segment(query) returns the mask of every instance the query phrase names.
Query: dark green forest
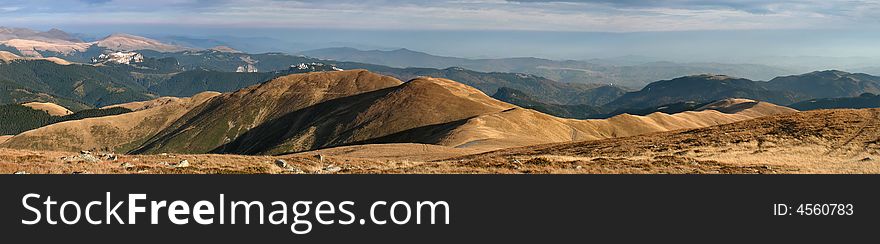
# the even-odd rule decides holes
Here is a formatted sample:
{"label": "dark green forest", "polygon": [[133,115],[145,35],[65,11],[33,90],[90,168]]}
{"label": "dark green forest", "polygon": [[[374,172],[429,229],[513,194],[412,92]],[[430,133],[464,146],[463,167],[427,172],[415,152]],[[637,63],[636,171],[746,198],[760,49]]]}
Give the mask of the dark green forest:
{"label": "dark green forest", "polygon": [[83,110],[70,115],[60,116],[51,116],[46,112],[41,110],[37,110],[18,104],[9,104],[5,105],[0,105],[0,129],[0,135],[13,135],[44,126],[56,123],[73,120],[122,114],[132,111],[125,108],[117,107],[105,109],[93,109]]}

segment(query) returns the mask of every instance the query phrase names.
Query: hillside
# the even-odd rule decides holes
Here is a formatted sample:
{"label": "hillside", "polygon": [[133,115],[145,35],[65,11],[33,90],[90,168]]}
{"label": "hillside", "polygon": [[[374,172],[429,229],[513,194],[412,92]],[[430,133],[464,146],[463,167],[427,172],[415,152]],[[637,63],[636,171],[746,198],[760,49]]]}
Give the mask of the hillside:
{"label": "hillside", "polygon": [[[220,52],[212,50],[166,53],[151,51],[143,51],[144,56],[154,58],[173,58],[178,60],[182,69],[194,71],[210,70],[210,72],[234,72],[243,67],[252,67],[261,72],[288,74],[292,65],[315,63],[334,65],[346,70],[355,69],[365,69],[373,72],[391,76],[401,80],[408,80],[421,76],[426,76],[450,79],[475,87],[487,94],[493,94],[501,87],[509,87],[532,94],[540,101],[546,103],[577,105],[583,104],[597,106],[607,103],[628,91],[622,87],[616,86],[589,84],[574,84],[559,82],[541,77],[519,73],[481,72],[460,68],[447,68],[443,69],[427,68],[398,68],[368,63],[331,61],[299,56],[294,56],[277,53],[255,54]],[[190,81],[185,79],[175,83],[184,87],[200,87],[204,85],[202,79],[197,79]],[[185,93],[159,93],[163,95],[188,95]],[[210,89],[217,91],[233,91],[229,90]],[[200,91],[193,90],[188,93]]]}
{"label": "hillside", "polygon": [[184,47],[163,43],[159,41],[144,37],[121,33],[116,33],[94,42],[96,46],[118,51],[154,50],[164,52],[174,52],[186,50],[186,48]]}
{"label": "hillside", "polygon": [[822,109],[840,109],[847,108],[851,109],[870,108],[880,108],[880,96],[869,93],[865,93],[857,97],[835,98],[830,98],[816,99],[800,102],[790,105],[790,107],[803,111]]}
{"label": "hillside", "polygon": [[0,27],[0,51],[7,51],[17,55],[29,58],[58,58],[79,63],[87,63],[90,59],[102,54],[114,51],[134,51],[151,50],[163,52],[176,52],[188,50],[188,48],[140,36],[118,33],[93,42],[86,42],[58,29],[54,29],[44,32],[22,28],[8,28]]}
{"label": "hillside", "polygon": [[72,151],[101,149],[107,151],[126,152],[136,147],[178,119],[189,110],[219,94],[206,91],[191,98],[175,99],[163,99],[162,105],[133,112],[110,116],[73,120],[59,123],[24,132],[8,139],[5,143],[0,144],[0,147],[39,150],[62,151]]}
{"label": "hillside", "polygon": [[495,94],[499,88],[504,87],[512,88],[529,94],[543,103],[574,105],[586,104],[587,105],[598,106],[616,99],[627,91],[623,87],[591,84],[578,84],[558,82],[543,77],[519,73],[479,72],[456,67],[443,69],[421,68],[410,68],[402,69],[373,65],[367,65],[356,63],[338,63],[337,65],[343,69],[362,68],[378,73],[393,76],[402,80],[408,80],[422,76],[426,76],[454,80],[476,88],[487,94]]}
{"label": "hillside", "polygon": [[798,75],[779,77],[773,79],[769,81],[767,87],[774,90],[787,91],[803,94],[809,99],[826,98],[853,97],[866,93],[880,94],[880,77],[870,75],[861,73],[851,73],[835,70],[829,70],[825,71],[819,71]]}
{"label": "hillside", "polygon": [[602,108],[588,105],[565,105],[544,103],[535,98],[530,95],[518,90],[511,88],[503,87],[498,89],[496,93],[492,95],[492,98],[528,109],[533,109],[538,111],[544,113],[558,117],[580,119],[594,118],[601,117],[602,114],[606,113]]}
{"label": "hillside", "polygon": [[[363,141],[418,127],[449,122],[493,111],[500,111],[511,106],[492,100],[475,89],[451,81],[438,79],[416,79],[403,84],[390,77],[377,75],[363,70],[325,72],[286,76],[218,98],[185,116],[184,122],[175,124],[170,131],[185,131],[177,134],[160,134],[159,138],[136,152],[153,152],[190,150],[189,152],[212,152],[258,154],[273,154],[302,151]],[[199,145],[190,145],[194,138],[198,138]],[[296,93],[281,93],[288,90]],[[238,125],[251,125],[250,128]]]}
{"label": "hillside", "polygon": [[[283,174],[296,173],[343,174],[381,173],[388,174],[447,173],[540,174],[544,173],[661,174],[721,174],[880,173],[880,151],[877,108],[856,110],[824,110],[783,114],[721,125],[601,140],[547,144],[480,153],[472,149],[450,149],[445,147],[419,144],[379,144],[348,146],[280,156],[202,155],[173,154],[163,155],[119,155],[119,162],[131,162],[132,167],[120,167],[111,163],[70,163],[60,160],[75,153],[0,149],[0,173],[10,173],[23,170],[34,173],[57,173],[90,172],[96,173],[205,174],[240,173]],[[174,168],[160,162],[187,159],[193,166],[186,168]],[[285,160],[293,171],[278,166],[273,163],[280,159]],[[330,171],[328,165],[333,165],[337,169]]]}
{"label": "hillside", "polygon": [[147,57],[141,62],[129,64],[105,63],[97,65],[86,65],[82,64],[64,65],[28,58],[9,63],[0,62],[0,104],[35,102],[51,102],[68,108],[74,111],[136,101],[144,101],[161,96],[169,96],[184,97],[207,91],[229,92],[266,81],[283,74],[281,73],[243,73],[199,70],[181,71],[173,58],[156,59]]}
{"label": "hillside", "polygon": [[630,108],[628,109],[655,107],[663,105],[684,102],[704,103],[727,98],[746,98],[778,104],[790,104],[803,99],[803,95],[796,93],[780,90],[770,90],[766,88],[764,82],[755,81],[721,75],[696,75],[655,82],[648,85],[640,91],[628,93],[607,104],[606,107],[611,109]]}
{"label": "hillside", "polygon": [[420,143],[483,150],[487,150],[544,143],[599,139],[686,128],[692,128],[736,121],[790,111],[770,104],[738,101],[722,107],[743,106],[740,110],[724,112],[709,110],[670,115],[657,113],[646,116],[623,115],[604,120],[583,120],[563,119],[498,101],[471,87],[446,79],[422,77],[403,83],[396,79],[362,70],[351,70],[288,75],[234,92],[220,95],[202,104],[181,102],[186,99],[161,99],[148,103],[133,103],[118,105],[139,111],[116,116],[60,123],[18,135],[3,145],[14,148],[68,150],[109,147],[118,152],[151,153],[199,153],[284,154],[338,146],[378,143]]}
{"label": "hillside", "polygon": [[270,72],[287,70],[293,65],[302,63],[321,62],[321,60],[312,58],[276,53],[251,54],[238,52],[232,52],[221,50],[208,49],[206,50],[191,50],[175,52],[164,52],[152,50],[141,50],[140,52],[146,57],[161,59],[162,58],[174,58],[178,61],[182,69],[187,70],[204,70],[224,72],[235,72],[240,68],[245,68],[251,66],[260,72]]}
{"label": "hillside", "polygon": [[59,58],[55,57],[43,58],[30,58],[22,57],[7,51],[0,51],[0,62],[5,63],[10,63],[15,61],[24,60],[43,60],[55,63],[61,65],[68,65],[73,64],[66,60]]}
{"label": "hillside", "polygon": [[[706,173],[880,173],[880,127],[878,123],[880,110],[874,109],[856,110],[824,110],[784,114],[717,126],[604,140],[544,145],[510,149],[478,155],[463,157],[448,161],[445,170],[476,168],[492,172],[525,173],[675,173],[683,174]],[[421,172],[429,169],[410,166],[409,172]]]}
{"label": "hillside", "polygon": [[52,62],[40,60],[34,60],[0,64],[0,103],[21,103],[34,101],[55,103],[75,111],[86,108],[140,100],[148,100],[156,97],[145,89],[132,74],[123,69],[118,69],[110,67],[96,67],[88,65],[59,65]]}
{"label": "hillside", "polygon": [[174,74],[166,79],[159,80],[158,83],[150,87],[149,90],[163,96],[187,97],[199,93],[207,91],[228,92],[233,91],[270,80],[278,75],[274,73],[248,73],[226,72],[198,70],[186,71]]}
{"label": "hillside", "polygon": [[[484,150],[552,142],[596,139],[726,123],[751,118],[756,115],[728,114],[715,111],[692,112],[674,115],[657,114],[645,117],[621,116],[606,120],[569,120],[557,118],[531,110],[523,109],[492,99],[478,90],[446,79],[418,78],[401,85],[382,81],[383,86],[357,92],[342,92],[333,100],[317,99],[302,101],[303,95],[293,97],[280,91],[294,89],[309,97],[321,97],[321,90],[339,90],[340,83],[349,88],[348,83],[366,82],[359,79],[348,80],[358,72],[367,80],[382,77],[362,70],[291,75],[220,97],[190,112],[173,126],[134,152],[141,153],[176,152],[181,153],[202,153],[277,154],[303,151],[335,146],[377,143],[422,143]],[[300,80],[312,82],[310,86],[302,87]],[[762,103],[754,108],[775,106]]]}
{"label": "hillside", "polygon": [[[771,115],[797,112],[795,110],[766,103],[746,100],[745,104],[729,104],[724,107],[672,114],[655,113],[646,116],[620,115],[605,119],[576,120],[558,118],[531,110],[519,108],[512,109],[497,113],[484,115],[457,122],[456,127],[445,130],[442,137],[436,141],[421,141],[419,142],[466,148],[490,150],[539,144],[604,139],[691,128],[697,128],[751,119]],[[745,109],[737,109],[732,113],[726,113],[716,110],[728,106],[741,106]],[[423,133],[423,131],[411,131],[410,133]]]}
{"label": "hillside", "polygon": [[22,105],[36,110],[41,110],[46,112],[52,116],[62,116],[72,114],[73,112],[62,106],[52,103],[31,102],[22,104]]}
{"label": "hillside", "polygon": [[[132,111],[124,108],[94,109],[81,110],[75,113],[68,111],[62,111],[57,107],[50,105],[32,103],[24,105],[14,104],[0,105],[0,121],[5,122],[0,125],[0,135],[14,135],[26,131],[53,124],[65,121],[121,114]],[[51,111],[42,110],[47,108]]]}
{"label": "hillside", "polygon": [[[488,73],[456,68],[442,69],[405,69],[365,63],[327,61],[314,58],[274,53],[251,54],[232,51],[223,48],[216,49],[194,50],[148,38],[126,34],[114,34],[94,42],[80,42],[58,39],[37,38],[30,34],[13,36],[27,39],[13,39],[1,41],[12,46],[0,46],[0,50],[8,50],[10,55],[24,55],[30,57],[49,57],[50,61],[85,63],[110,66],[104,68],[117,70],[117,77],[113,80],[127,80],[136,82],[143,88],[160,96],[188,96],[205,91],[228,92],[271,79],[273,73],[287,74],[291,66],[306,63],[319,63],[334,64],[344,69],[364,69],[406,80],[424,76],[452,79],[475,87],[488,94],[494,94],[499,87],[509,87],[533,94],[543,103],[598,106],[611,101],[624,93],[625,89],[617,86],[572,84],[558,82],[537,76],[520,73]],[[85,103],[90,107],[148,99],[154,97],[131,99],[129,95],[121,95],[126,98],[101,103],[61,93],[49,92],[24,85],[17,87],[33,92],[41,92],[54,97]],[[98,57],[117,53],[122,50],[127,54],[143,56],[143,61],[133,63],[126,61],[122,64],[114,64]],[[515,58],[496,64],[503,66],[546,62],[550,64],[556,61],[527,58]],[[263,73],[246,75],[234,75],[226,74],[239,71]],[[411,50],[399,50],[400,55],[411,55]],[[31,97],[24,99],[15,99],[16,102],[36,100]],[[37,31],[26,31],[30,33],[40,33]],[[462,61],[466,59],[451,59]],[[120,72],[131,73],[126,75]]]}
{"label": "hillside", "polygon": [[72,42],[81,42],[83,41],[61,30],[54,28],[44,32],[29,29],[25,28],[14,28],[4,27],[0,26],[0,41],[14,39],[28,39],[49,41],[54,40],[58,40]]}
{"label": "hillside", "polygon": [[20,39],[12,39],[0,41],[0,45],[8,47],[17,52],[22,56],[36,58],[40,58],[52,56],[57,56],[55,57],[70,55],[79,52],[86,52],[92,44],[88,43],[64,41],[65,40],[42,40]]}

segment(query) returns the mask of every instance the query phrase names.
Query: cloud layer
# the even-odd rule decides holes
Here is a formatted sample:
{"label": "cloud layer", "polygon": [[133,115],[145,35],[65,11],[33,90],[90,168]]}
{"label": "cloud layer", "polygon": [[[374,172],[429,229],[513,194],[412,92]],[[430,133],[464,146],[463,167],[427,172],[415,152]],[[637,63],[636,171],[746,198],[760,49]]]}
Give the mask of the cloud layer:
{"label": "cloud layer", "polygon": [[562,31],[617,32],[704,30],[803,29],[842,29],[855,28],[880,29],[880,5],[879,1],[763,0],[674,0],[670,1],[612,0],[413,0],[339,0],[330,2],[310,0],[291,1],[283,0],[153,0],[149,1],[131,0],[6,0],[0,10],[0,23],[13,26],[28,25],[179,25],[217,27],[313,28],[364,29],[493,30],[539,30]]}

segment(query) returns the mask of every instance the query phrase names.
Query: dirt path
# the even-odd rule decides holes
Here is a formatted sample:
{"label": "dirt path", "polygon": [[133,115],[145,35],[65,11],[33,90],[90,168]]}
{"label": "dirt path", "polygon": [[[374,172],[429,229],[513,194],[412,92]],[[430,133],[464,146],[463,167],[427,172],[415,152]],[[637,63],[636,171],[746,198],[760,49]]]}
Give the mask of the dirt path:
{"label": "dirt path", "polygon": [[839,145],[835,146],[828,150],[824,155],[829,155],[846,146],[850,144],[857,138],[865,134],[866,129],[877,125],[880,121],[880,110],[873,110],[872,115],[859,129],[859,130],[850,137],[843,143]]}

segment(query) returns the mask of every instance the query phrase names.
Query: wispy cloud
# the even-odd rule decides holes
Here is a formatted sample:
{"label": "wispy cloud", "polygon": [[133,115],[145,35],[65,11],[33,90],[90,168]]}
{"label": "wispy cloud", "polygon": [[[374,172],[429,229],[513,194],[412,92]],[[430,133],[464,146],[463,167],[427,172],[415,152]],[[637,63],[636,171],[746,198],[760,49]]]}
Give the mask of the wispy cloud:
{"label": "wispy cloud", "polygon": [[880,27],[880,5],[877,1],[765,0],[682,0],[660,1],[624,0],[478,0],[367,0],[361,1],[345,0],[331,1],[301,0],[297,1],[279,0],[222,0],[218,1],[198,0],[67,0],[10,0],[9,7],[1,8],[6,13],[0,17],[0,22],[12,24],[29,22],[50,25],[55,23],[100,24],[134,24],[257,27],[291,27],[369,29],[413,29],[600,31],[613,32],[701,30],[776,29],[799,29],[820,28],[824,29]]}
{"label": "wispy cloud", "polygon": [[21,7],[12,6],[8,6],[6,7],[0,7],[0,12],[13,12],[21,9]]}

